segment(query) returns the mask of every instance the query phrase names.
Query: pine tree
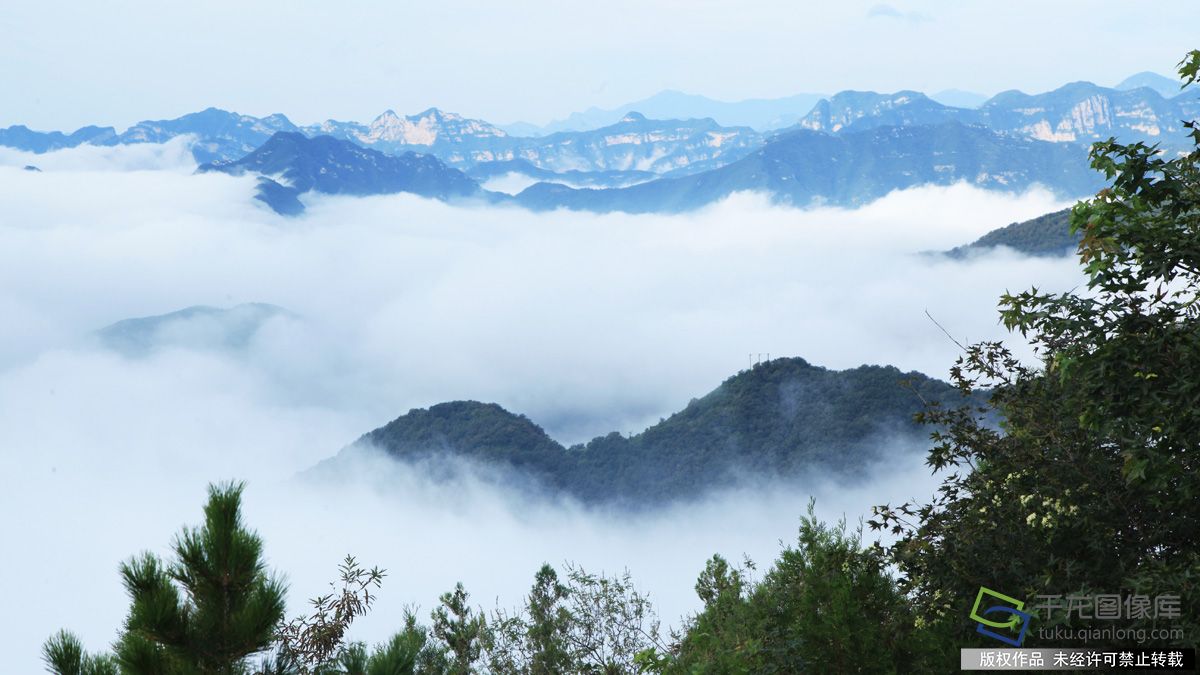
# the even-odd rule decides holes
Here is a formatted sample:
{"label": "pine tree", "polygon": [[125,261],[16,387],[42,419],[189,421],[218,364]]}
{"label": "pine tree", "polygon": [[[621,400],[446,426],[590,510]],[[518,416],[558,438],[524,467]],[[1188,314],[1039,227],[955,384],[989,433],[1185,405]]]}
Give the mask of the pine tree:
{"label": "pine tree", "polygon": [[573,662],[567,642],[572,616],[562,602],[568,597],[568,588],[560,583],[556,571],[548,564],[544,564],[537,573],[528,600],[529,624],[527,628],[527,637],[531,657],[530,670],[533,675],[551,675],[568,671]]}
{"label": "pine tree", "polygon": [[242,482],[210,487],[204,525],[198,528],[184,528],[173,544],[176,560],[168,567],[148,552],[121,565],[121,574],[132,603],[116,653],[123,670],[130,673],[197,672],[224,675],[245,672],[247,656],[266,650],[273,642],[276,628],[284,616],[285,587],[281,580],[266,571],[260,538],[242,524],[241,511]]}
{"label": "pine tree", "polygon": [[451,661],[448,672],[454,675],[466,675],[473,672],[473,664],[481,658],[485,628],[483,617],[474,615],[468,603],[469,596],[461,582],[456,584],[455,589],[442,595],[440,599],[441,605],[432,612],[433,626],[433,634],[448,647]]}
{"label": "pine tree", "polygon": [[49,639],[43,648],[48,668],[58,675],[107,675],[119,671],[126,675],[239,674],[249,671],[248,657],[270,647],[284,613],[285,584],[266,570],[260,538],[244,526],[241,517],[242,483],[210,486],[203,526],[183,529],[173,544],[175,559],[169,566],[149,552],[122,563],[120,571],[131,605],[113,657],[85,655],[78,640],[65,631]]}
{"label": "pine tree", "polygon": [[66,631],[60,631],[43,645],[43,659],[49,670],[57,675],[117,675],[118,671],[116,661],[109,655],[90,655],[86,653],[80,640],[74,635]]}

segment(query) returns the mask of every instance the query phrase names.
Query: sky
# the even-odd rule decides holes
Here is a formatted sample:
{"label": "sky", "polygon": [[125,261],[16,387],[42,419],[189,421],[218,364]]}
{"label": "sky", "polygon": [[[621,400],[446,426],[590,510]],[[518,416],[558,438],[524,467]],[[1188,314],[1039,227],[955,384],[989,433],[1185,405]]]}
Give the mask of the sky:
{"label": "sky", "polygon": [[72,129],[92,123],[123,128],[139,120],[170,118],[212,106],[260,116],[281,111],[300,124],[332,118],[367,121],[386,109],[412,114],[433,106],[502,124],[520,120],[541,124],[591,106],[614,107],[670,88],[726,100],[779,97],[804,92],[831,93],[846,89],[939,91],[954,88],[990,94],[1014,88],[1036,93],[1084,78],[1107,86],[1144,69],[1170,75],[1186,51],[1196,47],[1192,0],[1135,3],[1124,0],[921,0],[881,2],[660,0],[479,2],[347,2],[213,0],[201,3],[124,0],[101,3],[11,0],[0,5],[0,91],[5,92],[0,125],[25,124],[36,129]]}

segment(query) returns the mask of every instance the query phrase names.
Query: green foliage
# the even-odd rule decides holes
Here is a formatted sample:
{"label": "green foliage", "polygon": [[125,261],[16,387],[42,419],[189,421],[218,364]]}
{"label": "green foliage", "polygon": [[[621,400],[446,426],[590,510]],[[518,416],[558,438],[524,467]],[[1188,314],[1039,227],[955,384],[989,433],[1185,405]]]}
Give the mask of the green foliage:
{"label": "green foliage", "polygon": [[861,529],[851,532],[843,522],[832,528],[816,520],[811,508],[802,521],[796,546],[786,548],[763,580],[757,584],[747,579],[748,569],[735,569],[719,555],[709,561],[695,586],[705,608],[691,620],[677,650],[677,655],[658,668],[666,673],[917,672],[921,670],[918,651],[923,639],[917,634],[907,601],[887,572],[882,554],[876,549],[862,546]]}
{"label": "green foliage", "polygon": [[536,575],[534,584],[523,608],[513,613],[497,610],[488,631],[486,661],[489,672],[542,674],[567,673],[597,674],[638,672],[645,661],[667,648],[660,638],[657,618],[647,596],[637,591],[628,572],[614,577],[589,573],[578,567],[568,566],[565,583],[550,565],[543,565]]}
{"label": "green foliage", "polygon": [[241,514],[242,483],[210,487],[204,525],[198,528],[184,528],[173,545],[176,560],[167,567],[149,552],[122,565],[121,574],[132,603],[123,634],[115,650],[123,672],[135,673],[168,672],[238,673],[247,670],[246,657],[265,650],[274,642],[275,629],[283,617],[285,588],[281,580],[267,573],[263,559],[261,539],[242,524]]}
{"label": "green foliage", "polygon": [[80,640],[74,635],[66,631],[60,631],[45,643],[42,650],[43,658],[48,670],[56,675],[118,675],[117,662],[109,655],[90,655],[86,653]]}
{"label": "green foliage", "polygon": [[[929,463],[948,472],[937,499],[929,504],[879,507],[874,525],[902,536],[890,551],[924,617],[961,646],[977,639],[967,618],[977,588],[984,585],[1023,598],[1111,593],[1181,596],[1182,616],[1175,620],[1148,617],[1119,623],[1122,628],[1182,628],[1188,646],[1200,641],[1200,618],[1192,611],[1200,600],[1200,556],[1194,543],[1200,534],[1200,487],[1196,451],[1200,444],[1200,141],[1200,130],[1188,123],[1197,150],[1171,158],[1144,144],[1097,143],[1092,150],[1092,166],[1106,174],[1112,185],[1071,209],[1071,228],[1080,235],[1079,258],[1088,277],[1087,291],[1050,294],[1034,289],[1001,297],[1003,323],[1031,342],[1039,358],[1038,368],[1022,364],[999,342],[970,346],[953,371],[954,382],[964,391],[993,386],[991,404],[1004,420],[1002,429],[992,428],[980,408],[931,408],[923,418],[940,426]],[[1112,621],[1091,621],[1060,612],[1041,624],[1068,623],[1075,627],[1113,626]],[[1200,52],[1193,52],[1180,66],[1185,83],[1196,80]],[[1155,643],[1179,646],[1179,639],[1157,638]]]}
{"label": "green foliage", "polygon": [[377,646],[369,654],[365,644],[359,642],[351,644],[341,651],[333,662],[318,670],[318,675],[439,675],[448,671],[448,665],[442,652],[431,640],[428,629],[418,624],[415,615],[407,610],[404,629],[385,643]]}
{"label": "green foliage", "polygon": [[432,634],[445,645],[449,654],[449,668],[447,672],[451,675],[466,675],[472,672],[474,665],[481,657],[485,638],[486,624],[484,617],[475,614],[468,604],[469,596],[460,581],[453,591],[445,593],[440,597],[440,604],[432,613]]}
{"label": "green foliage", "polygon": [[563,603],[570,591],[559,582],[557,574],[550,565],[544,564],[539,570],[527,601],[529,624],[526,632],[531,654],[529,673],[533,675],[551,675],[566,671],[572,662],[567,641],[572,616]]}
{"label": "green foliage", "polygon": [[313,612],[312,616],[300,616],[280,626],[275,635],[281,657],[307,672],[330,661],[343,649],[345,634],[353,621],[367,612],[376,598],[370,589],[380,587],[387,572],[378,568],[367,570],[361,567],[353,556],[347,556],[339,566],[341,588],[332,593],[312,599]]}
{"label": "green foliage", "polygon": [[638,655],[648,650],[665,648],[660,638],[658,618],[648,597],[637,590],[628,571],[617,576],[589,573],[581,568],[568,565],[569,610],[572,617],[572,626],[567,638],[579,673],[604,674],[636,672]]}
{"label": "green foliage", "polygon": [[971,252],[993,248],[999,246],[1006,246],[1024,254],[1038,256],[1064,256],[1076,250],[1081,236],[1070,227],[1070,209],[1064,209],[1026,221],[1014,223],[987,233],[972,243],[948,251],[947,255],[956,258],[964,257]]}
{"label": "green foliage", "polygon": [[[77,637],[64,631],[50,638],[42,648],[48,670],[59,675],[219,674],[294,675],[332,675],[341,665],[353,664],[358,651],[351,655],[343,647],[345,631],[355,618],[365,613],[375,599],[370,590],[379,587],[386,572],[377,568],[365,570],[349,555],[339,567],[342,590],[313,600],[314,615],[283,624],[284,584],[264,568],[261,538],[244,526],[241,517],[242,483],[210,486],[204,524],[198,528],[184,528],[173,544],[176,560],[168,566],[149,552],[121,564],[120,572],[131,602],[123,630],[115,646],[115,656],[85,654]],[[362,663],[377,663],[370,675],[394,672],[398,649],[417,642],[420,653],[426,635],[410,615],[405,630],[389,645]],[[249,658],[272,647],[279,653],[252,665]]]}
{"label": "green foliage", "polygon": [[163,675],[199,673],[240,674],[251,669],[247,657],[265,650],[273,643],[275,629],[284,615],[284,584],[266,571],[260,538],[242,524],[241,516],[242,483],[210,487],[203,526],[183,529],[174,542],[175,561],[166,566],[152,553],[144,553],[122,564],[120,571],[131,604],[121,636],[115,647],[115,658],[84,656],[75,637],[59,632],[42,648],[51,671],[61,673],[99,673],[118,672],[130,675],[150,674]]}
{"label": "green foliage", "polygon": [[574,618],[566,604],[570,591],[559,579],[556,571],[549,564],[544,564],[537,573],[523,611],[513,613],[497,610],[489,628],[487,652],[488,667],[494,672],[526,672],[543,675],[570,671],[574,661],[568,641]]}

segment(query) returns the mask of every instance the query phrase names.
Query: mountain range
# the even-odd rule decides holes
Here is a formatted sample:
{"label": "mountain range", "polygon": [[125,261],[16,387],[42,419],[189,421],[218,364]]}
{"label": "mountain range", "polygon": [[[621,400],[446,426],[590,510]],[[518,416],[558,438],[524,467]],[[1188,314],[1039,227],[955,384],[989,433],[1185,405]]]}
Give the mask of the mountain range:
{"label": "mountain range", "polygon": [[723,127],[710,119],[670,119],[650,120],[640,113],[632,112],[609,124],[588,130],[556,133],[534,138],[512,136],[485,121],[467,119],[455,114],[431,109],[414,116],[402,117],[389,110],[368,125],[330,121],[303,129],[308,136],[329,135],[392,154],[413,151],[433,155],[449,165],[464,169],[487,163],[524,161],[539,169],[554,172],[639,171],[663,174],[681,170],[696,171],[730,161],[761,145],[762,135],[747,127]]}
{"label": "mountain range", "polygon": [[[87,143],[101,145],[160,142],[182,135],[194,136],[192,149],[203,170],[260,175],[258,197],[277,212],[292,215],[302,212],[304,192],[359,195],[405,192],[441,199],[476,197],[538,209],[644,212],[676,212],[697,208],[741,190],[766,192],[777,202],[799,206],[860,204],[910,186],[965,182],[988,189],[1018,191],[1041,184],[1070,199],[1092,192],[1102,180],[1087,167],[1086,145],[1109,136],[1159,143],[1168,153],[1190,148],[1181,121],[1200,116],[1200,93],[1187,92],[1165,99],[1166,79],[1142,72],[1111,89],[1080,81],[1037,95],[1006,91],[973,108],[948,106],[914,90],[887,94],[847,91],[817,101],[792,127],[764,134],[749,126],[723,126],[711,118],[653,119],[632,111],[604,127],[529,137],[515,136],[492,124],[432,108],[410,117],[387,111],[368,124],[333,121],[299,128],[280,114],[259,118],[211,108],[175,119],[141,122],[119,134],[109,127],[86,127],[70,134],[33,132],[23,126],[0,130],[0,143],[38,153]],[[684,95],[664,95],[654,99],[659,106],[711,105]]]}
{"label": "mountain range", "polygon": [[311,191],[327,194],[372,195],[405,192],[443,200],[451,200],[482,195],[479,184],[460,171],[446,166],[435,157],[408,152],[400,155],[389,155],[329,136],[309,138],[298,132],[278,132],[260,147],[239,160],[228,162],[218,161],[199,167],[200,172],[220,172],[236,175],[251,173],[259,176],[257,197],[278,213],[285,215],[296,215],[305,209],[298,195]]}
{"label": "mountain range", "polygon": [[0,145],[36,153],[42,153],[86,144],[106,146],[146,143],[162,143],[183,135],[193,136],[192,153],[198,164],[223,159],[236,159],[254,150],[278,131],[298,131],[285,116],[278,114],[260,118],[209,108],[202,111],[169,120],[141,121],[120,134],[112,127],[86,126],[70,134],[31,131],[26,126],[13,126],[0,130]]}
{"label": "mountain range", "polygon": [[413,410],[372,431],[313,470],[330,475],[362,453],[377,449],[404,463],[462,458],[529,481],[554,494],[570,496],[586,503],[611,503],[638,506],[678,499],[699,498],[709,490],[736,486],[744,480],[766,476],[780,480],[862,477],[866,465],[925,445],[928,432],[913,421],[924,400],[955,404],[962,399],[951,385],[915,372],[904,373],[893,367],[866,366],[840,371],[815,366],[797,357],[766,361],[729,378],[713,391],[690,402],[685,408],[640,433],[628,436],[615,432],[569,448],[551,438],[531,420],[490,403],[456,401]]}
{"label": "mountain range", "polygon": [[251,173],[259,176],[258,198],[280,214],[293,215],[304,211],[299,196],[306,192],[361,195],[406,192],[447,201],[475,197],[494,203],[513,203],[534,210],[565,209],[601,212],[680,212],[698,208],[740,191],[759,191],[780,203],[798,206],[863,204],[898,189],[930,184],[947,185],[964,181],[988,189],[1022,191],[1036,184],[1050,187],[1064,196],[1079,196],[1095,190],[1101,183],[1101,176],[1087,168],[1081,147],[1002,136],[979,127],[950,122],[938,125],[870,128],[864,131],[833,134],[801,129],[773,137],[760,149],[732,163],[695,174],[655,179],[620,188],[577,188],[557,182],[539,182],[512,196],[483,189],[477,180],[427,154],[389,155],[328,136],[310,138],[296,132],[280,132],[248,156],[233,162],[214,162],[199,168],[202,172],[219,171],[236,175]]}
{"label": "mountain range", "polygon": [[981,126],[1006,135],[1045,141],[1088,144],[1113,137],[1125,142],[1140,140],[1160,143],[1168,151],[1181,151],[1189,148],[1181,122],[1195,118],[1200,109],[1200,93],[1186,92],[1166,99],[1154,88],[1144,86],[1128,89],[1109,89],[1085,82],[1074,82],[1044,94],[1030,95],[1017,91],[1001,92],[974,109],[945,106],[918,92],[904,91],[889,94],[847,91],[821,101],[798,123],[802,128],[832,132],[853,131],[879,126],[930,124],[952,121]]}
{"label": "mountain range", "polygon": [[1145,71],[1130,76],[1114,86],[1115,89],[1125,91],[1146,87],[1158,92],[1163,98],[1173,98],[1181,93],[1180,83],[1177,79],[1171,78],[1153,72]]}
{"label": "mountain range", "polygon": [[597,211],[670,212],[694,209],[742,190],[768,193],[777,202],[796,206],[861,204],[883,196],[892,191],[922,185],[947,185],[963,181],[988,189],[1022,191],[1036,184],[1048,186],[1063,195],[1078,196],[1098,189],[1102,178],[1088,168],[1080,147],[1001,136],[982,128],[950,122],[926,126],[874,127],[864,131],[832,134],[802,129],[777,136],[751,155],[720,168],[690,176],[661,179],[620,189],[578,189],[546,182],[535,185],[515,196],[518,203],[536,210],[560,208]]}
{"label": "mountain range", "polygon": [[734,102],[719,101],[704,96],[671,90],[666,90],[652,96],[614,108],[604,109],[593,107],[581,112],[573,113],[566,118],[540,126],[521,122],[501,126],[513,136],[540,136],[567,131],[584,131],[614,124],[631,112],[638,112],[650,118],[667,119],[709,118],[724,126],[744,126],[763,132],[789,127],[797,123],[802,115],[825,95],[806,93],[771,99],[750,99]]}
{"label": "mountain range", "polygon": [[[366,124],[331,120],[299,128],[281,113],[260,118],[211,108],[170,120],[141,121],[120,134],[111,127],[85,127],[72,133],[33,131],[21,125],[0,130],[0,144],[36,153],[85,144],[109,145],[165,141],[184,134],[195,137],[193,152],[198,163],[240,159],[278,131],[300,132],[308,136],[328,135],[394,155],[409,151],[435,155],[447,165],[468,169],[480,163],[524,159],[540,169],[555,171],[648,171],[663,175],[675,172],[693,172],[733,161],[764,143],[780,130],[800,128],[836,133],[880,126],[932,124],[953,121],[982,126],[1003,134],[1048,141],[1087,144],[1113,135],[1123,140],[1149,140],[1175,152],[1185,146],[1179,121],[1200,116],[1200,93],[1180,90],[1177,83],[1151,73],[1140,73],[1111,88],[1078,81],[1048,92],[1030,95],[1015,91],[1003,92],[979,104],[956,107],[945,103],[965,92],[942,92],[932,97],[913,91],[890,93],[844,91],[828,98],[805,94],[787,98],[726,104],[699,96],[667,92],[611,110],[580,113],[571,124],[541,128],[535,136],[513,133],[491,123],[432,108],[408,117],[388,110]],[[724,114],[730,105],[744,111],[763,109],[762,116]]]}

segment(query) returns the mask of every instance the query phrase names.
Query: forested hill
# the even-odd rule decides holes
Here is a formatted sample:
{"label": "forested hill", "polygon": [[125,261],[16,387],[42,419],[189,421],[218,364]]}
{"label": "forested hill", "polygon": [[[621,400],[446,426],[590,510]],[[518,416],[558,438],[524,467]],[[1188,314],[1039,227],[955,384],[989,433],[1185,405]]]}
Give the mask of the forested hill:
{"label": "forested hill", "polygon": [[799,358],[776,359],[737,374],[700,399],[693,399],[683,410],[631,437],[615,432],[566,449],[532,421],[493,404],[460,401],[414,410],[367,434],[338,456],[345,459],[372,445],[401,460],[418,460],[433,457],[463,457],[523,474],[552,491],[588,502],[652,503],[698,495],[710,489],[734,485],[741,479],[824,477],[851,480],[868,462],[924,444],[929,431],[912,421],[925,399],[956,403],[959,395],[950,385],[915,372],[904,373],[893,367],[866,366],[840,371],[814,366]]}
{"label": "forested hill", "polygon": [[1066,256],[1074,253],[1079,242],[1080,234],[1071,234],[1069,224],[1070,209],[1064,209],[1026,221],[1014,223],[989,232],[974,242],[947,251],[946,255],[957,258],[965,257],[973,252],[979,252],[1003,246],[1027,255],[1040,256]]}

